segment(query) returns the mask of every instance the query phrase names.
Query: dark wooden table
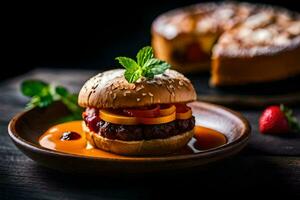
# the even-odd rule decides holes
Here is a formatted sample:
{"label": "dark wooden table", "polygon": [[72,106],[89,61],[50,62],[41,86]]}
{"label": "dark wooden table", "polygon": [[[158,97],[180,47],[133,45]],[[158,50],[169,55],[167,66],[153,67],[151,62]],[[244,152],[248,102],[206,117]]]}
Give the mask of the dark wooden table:
{"label": "dark wooden table", "polygon": [[[9,138],[7,132],[7,124],[14,115],[22,110],[28,100],[19,93],[19,84],[23,79],[36,78],[64,85],[77,93],[83,82],[97,72],[93,71],[62,70],[38,69],[22,76],[5,81],[0,84],[0,157],[0,199],[128,199],[157,199],[174,197],[180,198],[195,197],[199,199],[217,196],[243,198],[252,196],[256,198],[276,196],[300,196],[300,136],[292,135],[286,137],[264,136],[258,133],[257,122],[261,110],[240,110],[248,119],[251,123],[252,129],[252,135],[247,147],[237,156],[201,169],[195,169],[188,172],[173,171],[169,173],[161,173],[149,176],[137,177],[128,176],[116,177],[107,176],[103,177],[68,174],[59,172],[40,166],[21,153],[14,145]],[[300,119],[300,106],[294,110]]]}

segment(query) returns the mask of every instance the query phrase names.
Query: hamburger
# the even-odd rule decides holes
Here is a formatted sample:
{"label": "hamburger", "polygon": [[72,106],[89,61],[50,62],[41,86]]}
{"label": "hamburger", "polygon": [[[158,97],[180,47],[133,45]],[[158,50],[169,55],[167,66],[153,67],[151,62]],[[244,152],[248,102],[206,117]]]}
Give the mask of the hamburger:
{"label": "hamburger", "polygon": [[[82,88],[79,94],[78,101],[79,105],[85,108],[83,115],[83,128],[87,135],[87,139],[94,147],[117,154],[124,155],[155,155],[171,153],[185,146],[193,136],[193,129],[195,125],[195,119],[192,115],[192,111],[186,104],[189,102],[196,100],[196,93],[192,84],[187,78],[178,72],[170,69],[168,64],[153,57],[152,48],[147,47],[150,54],[147,59],[155,59],[151,61],[142,61],[138,59],[135,63],[124,64],[125,57],[119,57],[118,60],[126,69],[116,69],[100,73],[87,81]],[[133,71],[130,67],[136,64],[141,67],[140,76],[132,78],[131,73],[135,72],[138,68]],[[158,66],[143,67],[146,62],[155,63],[155,60]],[[159,67],[164,68],[158,73],[157,71]],[[156,71],[151,70],[156,67]],[[148,70],[146,73],[142,70]]]}

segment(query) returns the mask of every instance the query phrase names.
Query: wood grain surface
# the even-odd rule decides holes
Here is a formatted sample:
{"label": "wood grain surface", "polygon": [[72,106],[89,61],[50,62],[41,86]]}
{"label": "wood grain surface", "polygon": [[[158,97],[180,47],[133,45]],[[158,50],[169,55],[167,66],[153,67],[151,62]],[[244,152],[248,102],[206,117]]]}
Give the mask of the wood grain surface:
{"label": "wood grain surface", "polygon": [[[300,196],[300,142],[299,135],[291,135],[284,137],[264,136],[258,133],[257,122],[261,109],[248,109],[238,110],[250,121],[252,128],[252,136],[248,145],[239,155],[220,163],[210,166],[205,169],[194,169],[187,173],[183,173],[179,171],[173,172],[140,177],[128,176],[122,176],[113,178],[109,176],[96,177],[62,173],[39,166],[20,152],[9,139],[7,132],[7,123],[14,115],[22,110],[27,101],[18,91],[21,80],[31,78],[36,78],[67,86],[74,92],[78,92],[83,82],[96,73],[95,71],[64,70],[38,69],[19,77],[0,83],[0,144],[0,199],[150,199],[179,198],[188,199],[196,196],[197,198],[221,196],[229,197],[239,195],[256,198],[261,197],[283,196],[285,197]],[[295,112],[300,120],[300,107],[295,107]]]}

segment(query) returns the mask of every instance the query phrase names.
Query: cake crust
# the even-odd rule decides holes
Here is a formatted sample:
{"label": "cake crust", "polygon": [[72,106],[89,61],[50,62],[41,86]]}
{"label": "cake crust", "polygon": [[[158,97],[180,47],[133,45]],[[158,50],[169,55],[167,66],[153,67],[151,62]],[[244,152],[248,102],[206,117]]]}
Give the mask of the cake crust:
{"label": "cake crust", "polygon": [[[215,86],[236,85],[273,81],[283,79],[300,74],[300,59],[296,59],[300,48],[300,14],[279,7],[260,4],[238,3],[203,3],[168,12],[158,17],[154,22],[152,28],[152,42],[156,55],[172,63],[176,66],[182,66],[175,69],[185,73],[199,71],[203,71],[211,69],[211,85]],[[190,52],[189,44],[198,44],[203,50],[203,44],[205,40],[212,40],[206,43],[206,48],[210,46],[209,57],[196,60],[189,60],[186,52]],[[179,55],[173,53],[178,51],[184,51]],[[191,54],[199,54],[199,50]],[[187,57],[183,59],[178,59],[178,57]],[[215,40],[211,39],[215,36]]]}

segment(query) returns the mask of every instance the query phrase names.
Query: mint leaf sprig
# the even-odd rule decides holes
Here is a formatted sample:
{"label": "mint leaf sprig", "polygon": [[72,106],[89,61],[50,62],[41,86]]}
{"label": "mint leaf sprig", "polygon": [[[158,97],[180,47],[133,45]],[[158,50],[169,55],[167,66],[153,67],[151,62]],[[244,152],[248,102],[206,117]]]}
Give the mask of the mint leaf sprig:
{"label": "mint leaf sprig", "polygon": [[39,80],[26,80],[21,83],[21,91],[23,95],[31,98],[29,102],[27,104],[27,108],[39,107],[43,108],[48,106],[54,102],[59,100],[63,102],[70,111],[73,114],[67,118],[73,120],[77,119],[81,119],[82,109],[83,108],[79,107],[77,103],[78,96],[79,95],[70,93],[65,87],[61,86],[55,86]]}
{"label": "mint leaf sprig", "polygon": [[136,61],[130,58],[126,57],[116,57],[115,59],[126,69],[124,74],[125,78],[129,83],[133,83],[137,81],[139,78],[144,77],[150,79],[152,79],[155,75],[162,74],[168,69],[170,68],[170,64],[164,61],[154,58],[153,50],[151,46],[147,46],[139,50],[139,51],[136,56]]}

